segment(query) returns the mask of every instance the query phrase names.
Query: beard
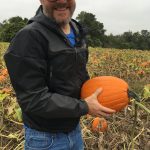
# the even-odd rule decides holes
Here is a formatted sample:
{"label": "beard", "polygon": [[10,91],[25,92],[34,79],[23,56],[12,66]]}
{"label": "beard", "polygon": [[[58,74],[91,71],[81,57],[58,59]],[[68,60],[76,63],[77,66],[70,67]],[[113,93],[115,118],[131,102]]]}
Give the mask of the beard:
{"label": "beard", "polygon": [[[53,17],[54,15],[53,19],[55,22],[61,26],[63,26],[69,23],[71,20],[72,15],[69,13],[68,17],[63,18],[63,14],[60,14],[60,16],[56,16],[54,13]],[[61,18],[61,16],[62,16],[62,17]]]}
{"label": "beard", "polygon": [[44,8],[44,14],[48,17],[54,20],[58,25],[63,26],[69,23],[70,22],[75,9],[76,5],[75,3],[70,4],[70,6],[67,2],[65,3],[58,3],[56,2],[51,8],[47,7]]}

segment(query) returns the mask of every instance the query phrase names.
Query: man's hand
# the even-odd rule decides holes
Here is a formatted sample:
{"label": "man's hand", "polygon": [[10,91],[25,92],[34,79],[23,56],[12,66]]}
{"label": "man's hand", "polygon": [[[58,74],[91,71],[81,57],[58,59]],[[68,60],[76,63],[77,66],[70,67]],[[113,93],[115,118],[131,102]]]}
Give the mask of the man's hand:
{"label": "man's hand", "polygon": [[116,112],[116,111],[103,106],[99,103],[97,98],[100,93],[101,95],[102,89],[103,88],[100,88],[98,89],[90,96],[86,98],[85,97],[85,101],[86,101],[89,108],[89,112],[88,113],[93,116],[99,116],[97,117],[104,116],[106,117],[113,113]]}

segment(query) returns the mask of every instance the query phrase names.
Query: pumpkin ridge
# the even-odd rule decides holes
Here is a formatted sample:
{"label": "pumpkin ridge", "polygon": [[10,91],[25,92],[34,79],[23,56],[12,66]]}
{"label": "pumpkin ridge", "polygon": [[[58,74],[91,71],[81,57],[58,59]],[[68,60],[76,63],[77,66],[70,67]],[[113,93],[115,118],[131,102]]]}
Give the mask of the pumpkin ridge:
{"label": "pumpkin ridge", "polygon": [[[112,94],[114,95],[108,95],[102,96],[104,95],[98,95],[103,97],[103,98],[107,97],[111,97],[118,94],[119,92],[119,96],[121,94],[123,95],[128,91],[118,91],[115,93]],[[120,93],[120,92],[121,92],[121,93]]]}
{"label": "pumpkin ridge", "polygon": [[[124,98],[120,98],[120,99],[114,100],[112,102],[108,101],[107,102],[103,102],[104,104],[108,104],[108,103],[110,104],[121,100],[124,100]],[[124,101],[119,103],[125,103]],[[115,105],[117,105],[116,103]],[[101,102],[100,102],[102,104]],[[109,102],[107,103],[107,102]]]}

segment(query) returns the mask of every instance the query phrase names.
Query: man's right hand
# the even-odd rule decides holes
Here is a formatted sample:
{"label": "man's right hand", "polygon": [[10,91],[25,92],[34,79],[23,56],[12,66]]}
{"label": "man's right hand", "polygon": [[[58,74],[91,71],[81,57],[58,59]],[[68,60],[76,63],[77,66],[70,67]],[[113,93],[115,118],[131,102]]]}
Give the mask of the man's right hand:
{"label": "man's right hand", "polygon": [[103,116],[106,117],[111,115],[109,114],[115,113],[116,111],[109,108],[103,106],[99,103],[97,98],[99,94],[103,93],[102,92],[102,88],[97,89],[91,96],[90,96],[86,98],[85,99],[86,102],[89,108],[89,110],[88,114],[90,114],[90,115],[99,117]]}

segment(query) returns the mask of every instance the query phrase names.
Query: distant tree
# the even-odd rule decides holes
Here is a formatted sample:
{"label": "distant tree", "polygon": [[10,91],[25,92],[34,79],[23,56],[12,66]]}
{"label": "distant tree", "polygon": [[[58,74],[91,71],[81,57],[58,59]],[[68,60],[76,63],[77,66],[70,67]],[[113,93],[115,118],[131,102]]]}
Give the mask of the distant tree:
{"label": "distant tree", "polygon": [[135,44],[133,42],[133,33],[130,31],[126,32],[124,32],[121,36],[121,48],[131,49],[135,49]]}
{"label": "distant tree", "polygon": [[94,47],[103,46],[104,44],[104,40],[105,42],[106,38],[104,34],[105,32],[104,28],[103,23],[101,23],[98,21],[97,20],[94,14],[85,12],[86,11],[81,11],[79,15],[75,18],[79,21],[79,23],[83,25],[87,31],[88,32],[87,37],[89,45],[90,46]]}
{"label": "distant tree", "polygon": [[132,42],[132,32],[130,31],[128,32],[124,32],[122,36],[122,37],[124,40],[124,41],[128,42]]}
{"label": "distant tree", "polygon": [[[2,23],[0,23],[0,35],[1,35],[2,29]],[[1,39],[1,38],[0,36],[0,41]]]}
{"label": "distant tree", "polygon": [[140,48],[140,44],[139,41],[141,37],[140,33],[138,32],[134,32],[136,33],[132,33],[132,43],[133,43],[130,48],[132,49],[140,49],[139,46]]}
{"label": "distant tree", "polygon": [[21,17],[17,16],[18,17],[13,17],[7,20],[4,20],[0,28],[0,41],[6,42],[10,42],[13,37],[15,36],[16,32],[17,32],[26,25],[26,24],[28,20],[27,18],[22,19]]}
{"label": "distant tree", "polygon": [[144,49],[142,50],[146,49],[150,49],[150,32],[147,31],[149,30],[141,30],[141,40],[140,38],[141,42],[140,40],[141,44],[141,49]]}
{"label": "distant tree", "polygon": [[114,35],[116,36],[112,35],[113,34],[107,36],[107,44],[106,42],[105,47],[119,48],[122,49],[135,49],[146,50],[150,50],[150,32],[146,30],[141,30],[141,32],[137,32],[133,33],[130,31],[122,33],[124,34],[118,35]]}

